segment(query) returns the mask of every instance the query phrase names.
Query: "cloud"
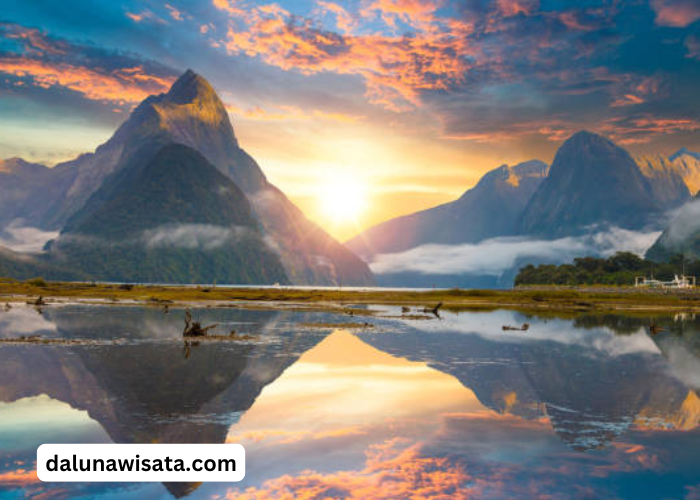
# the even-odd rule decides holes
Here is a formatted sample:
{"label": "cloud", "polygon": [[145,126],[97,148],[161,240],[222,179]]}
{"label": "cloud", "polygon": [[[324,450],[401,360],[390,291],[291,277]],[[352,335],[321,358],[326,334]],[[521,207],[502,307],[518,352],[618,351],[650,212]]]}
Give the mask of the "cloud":
{"label": "cloud", "polygon": [[497,0],[497,5],[500,12],[507,17],[511,17],[519,14],[528,15],[532,14],[539,6],[539,0]]}
{"label": "cloud", "polygon": [[672,219],[664,234],[664,243],[671,246],[679,245],[686,242],[692,235],[700,231],[700,200],[692,200],[681,207]]}
{"label": "cloud", "polygon": [[14,52],[0,52],[0,72],[15,77],[15,86],[29,85],[46,89],[56,87],[67,89],[82,94],[85,99],[123,104],[139,102],[152,94],[156,94],[167,90],[175,79],[175,72],[153,62],[122,54],[99,50],[93,47],[77,45],[47,36],[38,30],[11,23],[0,23],[0,35],[19,43],[21,50]]}
{"label": "cloud", "polygon": [[250,487],[243,491],[230,489],[225,498],[241,500],[262,500],[284,498],[304,498],[385,499],[407,498],[438,499],[451,498],[458,500],[481,497],[487,490],[488,482],[497,479],[476,477],[468,474],[460,464],[452,462],[449,458],[424,456],[420,454],[418,445],[407,446],[403,439],[398,438],[374,445],[368,450],[364,468],[356,471],[350,470],[326,474],[313,471],[308,471],[296,476],[285,475],[265,482],[261,487]]}
{"label": "cloud", "polygon": [[[454,20],[444,24],[431,15],[434,6],[427,2],[397,1],[374,2],[364,12],[380,12],[384,19],[400,18],[422,29],[409,35],[396,36],[376,33],[362,35],[326,30],[315,24],[311,19],[295,16],[276,4],[254,7],[244,12],[232,11],[233,21],[228,30],[226,46],[229,53],[259,57],[268,64],[310,75],[325,72],[360,76],[365,80],[367,98],[372,102],[396,111],[409,109],[419,104],[419,92],[423,90],[446,90],[461,80],[469,64],[466,58],[469,52],[465,37],[470,25]],[[331,4],[321,3],[327,10],[331,8],[337,17],[340,30],[351,30],[350,20]],[[407,6],[412,6],[414,10],[407,10]]]}
{"label": "cloud", "polygon": [[692,59],[700,60],[700,39],[695,36],[691,35],[686,38],[685,42],[685,46],[687,51],[686,57]]}
{"label": "cloud", "polygon": [[15,337],[19,335],[44,335],[57,332],[56,324],[48,320],[42,315],[37,313],[36,309],[22,305],[15,305],[13,308],[0,314],[0,336]]}
{"label": "cloud", "polygon": [[659,349],[642,327],[632,334],[620,335],[608,326],[597,326],[593,328],[580,328],[572,327],[571,321],[552,318],[544,322],[539,322],[524,335],[520,332],[502,331],[502,325],[516,325],[531,321],[515,310],[503,310],[481,313],[476,316],[468,314],[444,313],[440,322],[401,320],[409,329],[438,334],[446,333],[473,334],[490,341],[512,344],[528,344],[545,341],[568,345],[575,345],[587,350],[591,354],[595,352],[608,356],[621,356],[633,353],[646,353],[659,354]]}
{"label": "cloud", "polygon": [[536,260],[550,262],[569,262],[575,257],[593,254],[609,255],[617,251],[624,250],[642,254],[659,236],[660,232],[639,232],[614,227],[606,231],[593,232],[583,236],[562,238],[554,240],[536,240],[526,237],[502,237],[490,239],[474,244],[450,245],[430,244],[422,245],[400,253],[376,255],[370,265],[373,273],[380,274],[411,272],[423,274],[465,274],[495,276],[500,276],[522,260]]}
{"label": "cloud", "polygon": [[677,27],[681,28],[689,25],[700,19],[700,4],[695,0],[651,0],[651,5],[656,14],[656,23],[663,26]]}
{"label": "cloud", "polygon": [[0,231],[0,245],[11,249],[17,252],[40,252],[48,241],[54,239],[59,235],[59,231],[45,231],[38,228],[23,226],[23,221],[20,219],[16,219],[6,226],[3,231]]}
{"label": "cloud", "polygon": [[147,247],[152,248],[167,246],[172,246],[189,249],[214,250],[233,243],[237,240],[253,234],[249,228],[240,226],[228,227],[205,224],[167,224],[153,229],[144,231],[143,236]]}
{"label": "cloud", "polygon": [[25,487],[29,485],[39,483],[39,481],[36,470],[29,470],[21,468],[14,470],[10,470],[0,473],[0,483],[8,487],[12,487],[16,488],[21,487]]}

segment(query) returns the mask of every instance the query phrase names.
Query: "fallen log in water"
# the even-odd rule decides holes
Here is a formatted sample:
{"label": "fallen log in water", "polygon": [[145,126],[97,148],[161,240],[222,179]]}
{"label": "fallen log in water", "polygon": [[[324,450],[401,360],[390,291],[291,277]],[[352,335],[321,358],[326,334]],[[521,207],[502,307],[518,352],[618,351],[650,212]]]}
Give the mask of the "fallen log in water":
{"label": "fallen log in water", "polygon": [[208,331],[218,326],[218,324],[213,324],[206,327],[202,327],[200,323],[192,320],[192,317],[189,311],[186,311],[185,316],[185,327],[183,331],[183,337],[202,337],[206,336]]}
{"label": "fallen log in water", "polygon": [[529,325],[530,324],[526,323],[519,327],[516,327],[507,325],[503,325],[502,328],[503,331],[526,331],[529,329]]}

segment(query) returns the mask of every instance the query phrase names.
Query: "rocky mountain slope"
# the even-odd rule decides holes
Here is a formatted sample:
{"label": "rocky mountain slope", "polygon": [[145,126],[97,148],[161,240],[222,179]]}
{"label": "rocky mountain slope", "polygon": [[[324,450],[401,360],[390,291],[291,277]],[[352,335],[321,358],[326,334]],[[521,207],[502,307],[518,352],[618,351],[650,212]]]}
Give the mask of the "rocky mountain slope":
{"label": "rocky mountain slope", "polygon": [[266,243],[247,199],[233,181],[221,173],[196,151],[184,145],[170,144],[155,151],[140,151],[131,162],[93,194],[84,207],[70,219],[60,237],[51,244],[47,258],[53,265],[79,270],[95,279],[110,281],[191,283],[210,283],[214,282],[256,284],[289,283],[276,251]]}
{"label": "rocky mountain slope", "polygon": [[[149,97],[141,103],[108,141],[92,152],[48,170],[46,183],[28,183],[35,188],[23,193],[20,205],[31,208],[19,210],[11,218],[22,218],[26,224],[46,229],[61,229],[108,180],[117,178],[119,172],[147,147],[153,148],[171,143],[183,144],[196,150],[243,191],[252,205],[254,217],[258,220],[269,245],[274,247],[280,258],[286,275],[292,283],[303,285],[369,285],[374,283],[373,275],[365,263],[306,217],[282,192],[269,182],[256,162],[239,146],[224,105],[208,81],[188,69],[173,85],[167,93]],[[55,186],[55,192],[45,193],[43,184]]]}
{"label": "rocky mountain slope", "polygon": [[513,166],[503,165],[485,174],[475,187],[466,191],[458,200],[429,209],[394,219],[374,226],[345,244],[359,255],[368,258],[375,254],[399,252],[428,243],[450,244],[471,243],[492,237],[515,234],[519,217],[530,198],[547,174],[547,165],[537,159]]}
{"label": "rocky mountain slope", "polygon": [[614,225],[630,229],[639,229],[646,225],[665,208],[660,200],[655,199],[651,184],[627,151],[602,136],[582,130],[567,139],[557,152],[549,173],[529,202],[522,215],[520,229],[522,234],[555,237],[584,233],[593,225]]}

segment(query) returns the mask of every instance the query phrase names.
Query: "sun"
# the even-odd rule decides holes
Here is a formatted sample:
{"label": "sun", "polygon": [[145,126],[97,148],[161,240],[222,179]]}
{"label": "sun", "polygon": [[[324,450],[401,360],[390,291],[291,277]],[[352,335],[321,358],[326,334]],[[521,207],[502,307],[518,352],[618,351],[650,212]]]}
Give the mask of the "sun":
{"label": "sun", "polygon": [[319,208],[326,218],[337,224],[352,222],[357,222],[364,211],[366,207],[366,193],[363,185],[355,179],[347,176],[339,176],[327,180],[319,186]]}

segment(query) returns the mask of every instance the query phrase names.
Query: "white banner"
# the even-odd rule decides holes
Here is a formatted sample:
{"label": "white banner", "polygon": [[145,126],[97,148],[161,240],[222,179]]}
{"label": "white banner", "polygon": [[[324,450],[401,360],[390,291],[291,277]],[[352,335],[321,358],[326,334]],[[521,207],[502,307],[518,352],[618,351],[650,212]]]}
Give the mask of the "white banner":
{"label": "white banner", "polygon": [[37,450],[37,473],[40,480],[47,482],[233,482],[242,480],[245,475],[245,450],[240,444],[43,444]]}

